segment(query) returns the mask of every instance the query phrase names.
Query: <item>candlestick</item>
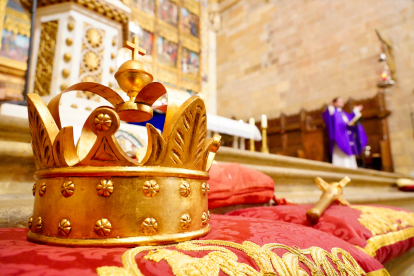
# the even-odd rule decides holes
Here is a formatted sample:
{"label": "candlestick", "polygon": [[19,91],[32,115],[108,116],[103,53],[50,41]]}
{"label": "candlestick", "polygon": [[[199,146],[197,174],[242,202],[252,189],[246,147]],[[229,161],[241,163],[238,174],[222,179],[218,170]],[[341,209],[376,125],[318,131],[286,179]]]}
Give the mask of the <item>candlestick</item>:
{"label": "candlestick", "polygon": [[[250,151],[253,151],[254,153],[255,149],[255,143],[253,137],[251,137],[250,140]],[[249,120],[249,124],[255,126],[255,120],[254,118],[250,118]]]}
{"label": "candlestick", "polygon": [[[245,139],[244,137],[240,137],[240,141],[239,148],[242,150],[246,150],[245,147]],[[239,120],[240,125],[241,124],[245,122],[243,120]]]}
{"label": "candlestick", "polygon": [[267,126],[268,128],[267,116],[263,114],[262,117],[261,123],[262,133],[262,147],[261,152],[264,153],[268,154],[269,152],[269,150],[267,142]]}

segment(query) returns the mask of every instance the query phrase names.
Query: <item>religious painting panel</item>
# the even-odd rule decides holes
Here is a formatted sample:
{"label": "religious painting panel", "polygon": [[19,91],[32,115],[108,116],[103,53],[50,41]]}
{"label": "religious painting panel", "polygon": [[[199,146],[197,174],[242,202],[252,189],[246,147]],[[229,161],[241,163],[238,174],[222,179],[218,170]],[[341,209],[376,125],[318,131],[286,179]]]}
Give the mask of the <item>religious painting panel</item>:
{"label": "religious painting panel", "polygon": [[29,38],[20,34],[16,34],[11,31],[7,31],[6,29],[3,29],[2,34],[2,44],[0,52],[0,56],[22,62],[27,62],[28,56],[29,42]]}
{"label": "religious painting panel", "polygon": [[172,72],[175,70],[169,70],[165,68],[158,67],[156,71],[157,79],[159,81],[165,84],[175,88],[177,87],[177,80],[178,78],[176,72]]}
{"label": "religious painting panel", "polygon": [[26,12],[21,5],[19,0],[8,0],[7,3],[7,7],[12,9],[16,11],[18,11],[22,13],[26,13]]}
{"label": "religious painting panel", "polygon": [[181,22],[182,30],[186,33],[193,35],[195,37],[199,37],[199,20],[198,16],[190,12],[187,8],[183,7],[181,9]]}
{"label": "religious painting panel", "polygon": [[177,61],[177,54],[178,48],[177,44],[174,43],[169,41],[162,37],[158,37],[157,46],[158,60],[160,64],[166,65],[170,67],[176,67]]}
{"label": "religious painting panel", "polygon": [[155,15],[155,0],[133,0],[132,3],[133,3],[133,7],[137,9],[153,16]]}
{"label": "religious painting panel", "polygon": [[199,59],[199,55],[196,53],[183,47],[182,50],[182,72],[189,74],[196,75],[194,76],[198,75],[199,71],[199,66],[200,62]]}
{"label": "religious painting panel", "polygon": [[[25,80],[23,77],[11,75],[9,74],[0,74],[0,101],[6,100],[7,101],[19,101],[23,100],[23,95],[22,95],[24,88]],[[2,67],[0,70],[3,69]]]}
{"label": "religious painting panel", "polygon": [[178,5],[168,0],[160,0],[159,3],[160,4],[159,9],[158,15],[160,19],[164,21],[173,26],[177,27],[178,21]]}
{"label": "religious painting panel", "polygon": [[184,76],[181,77],[180,82],[181,88],[187,91],[190,95],[194,95],[195,92],[199,92],[201,88],[200,87],[199,80],[197,79],[191,78],[187,78],[185,74]]}
{"label": "religious painting panel", "polygon": [[148,54],[148,56],[152,55],[153,48],[154,44],[154,34],[150,32],[143,29],[139,28],[137,32],[132,32],[131,30],[131,38],[136,37],[140,38],[139,39],[140,46],[146,51],[146,57]]}

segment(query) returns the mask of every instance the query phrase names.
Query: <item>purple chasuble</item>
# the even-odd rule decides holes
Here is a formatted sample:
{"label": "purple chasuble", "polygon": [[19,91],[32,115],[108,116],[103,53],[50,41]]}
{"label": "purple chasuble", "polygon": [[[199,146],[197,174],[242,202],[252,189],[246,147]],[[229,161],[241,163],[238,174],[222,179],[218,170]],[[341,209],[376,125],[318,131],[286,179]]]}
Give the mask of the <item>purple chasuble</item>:
{"label": "purple chasuble", "polygon": [[354,113],[349,113],[342,111],[338,111],[335,107],[333,115],[329,115],[329,109],[325,110],[322,115],[324,121],[328,132],[330,148],[330,152],[332,153],[335,142],[341,150],[348,155],[359,155],[367,144],[368,140],[362,124],[357,124],[353,126],[348,126],[348,124],[343,120],[342,115],[345,115],[350,122],[355,115]]}

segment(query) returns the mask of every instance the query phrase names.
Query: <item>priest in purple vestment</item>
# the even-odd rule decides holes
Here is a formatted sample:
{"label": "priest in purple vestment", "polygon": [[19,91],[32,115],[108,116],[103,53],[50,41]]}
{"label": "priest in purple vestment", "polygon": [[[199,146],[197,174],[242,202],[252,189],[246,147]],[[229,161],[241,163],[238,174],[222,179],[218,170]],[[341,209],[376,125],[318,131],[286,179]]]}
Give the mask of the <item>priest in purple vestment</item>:
{"label": "priest in purple vestment", "polygon": [[357,168],[357,165],[355,155],[360,155],[367,144],[367,137],[362,124],[356,122],[361,116],[362,105],[356,106],[351,114],[343,111],[344,102],[342,98],[335,98],[329,106],[327,110],[322,114],[328,133],[330,147],[330,151],[332,155],[332,163],[335,165],[350,168]]}

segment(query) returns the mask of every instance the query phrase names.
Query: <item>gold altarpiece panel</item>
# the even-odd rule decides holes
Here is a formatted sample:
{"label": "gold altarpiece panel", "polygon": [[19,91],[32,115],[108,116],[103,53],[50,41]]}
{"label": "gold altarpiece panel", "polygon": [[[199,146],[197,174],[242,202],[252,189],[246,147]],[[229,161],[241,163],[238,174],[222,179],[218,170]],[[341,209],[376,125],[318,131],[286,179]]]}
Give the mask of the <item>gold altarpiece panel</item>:
{"label": "gold altarpiece panel", "polygon": [[0,3],[0,83],[0,100],[22,100],[25,81],[24,77],[27,67],[27,63],[30,34],[30,18],[24,11],[17,0],[1,0]]}
{"label": "gold altarpiece panel", "polygon": [[39,50],[36,67],[36,71],[34,87],[34,92],[42,96],[45,96],[50,94],[55,52],[58,27],[59,23],[57,19],[56,21],[43,22],[41,25],[40,43]]}
{"label": "gold altarpiece panel", "polygon": [[138,27],[137,31],[131,30],[131,36],[138,36],[143,47],[147,51],[147,55],[142,59],[147,63],[152,70],[155,79],[162,82],[168,86],[194,93],[201,93],[201,39],[208,34],[201,33],[203,22],[199,19],[202,14],[201,9],[201,3],[193,0],[132,0],[131,5],[132,15],[131,19]]}

